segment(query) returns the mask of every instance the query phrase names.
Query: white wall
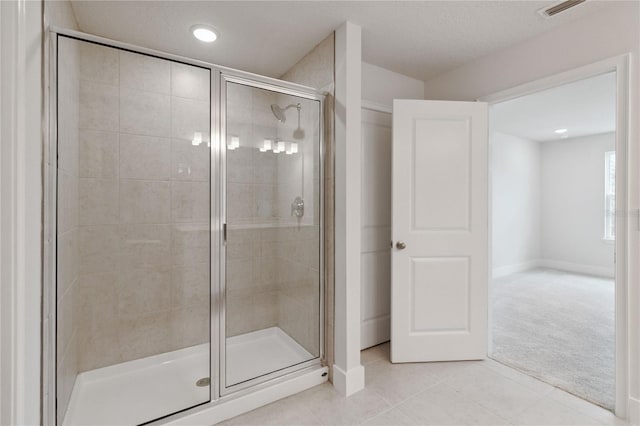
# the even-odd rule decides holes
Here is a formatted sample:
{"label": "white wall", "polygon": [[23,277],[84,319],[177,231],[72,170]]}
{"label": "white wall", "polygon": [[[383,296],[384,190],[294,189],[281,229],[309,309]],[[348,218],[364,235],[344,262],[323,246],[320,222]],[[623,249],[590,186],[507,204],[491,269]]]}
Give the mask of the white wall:
{"label": "white wall", "polygon": [[492,256],[493,278],[537,267],[545,267],[610,277],[614,276],[613,243],[602,241],[604,218],[604,153],[615,149],[615,137],[614,133],[540,143],[496,131],[492,136]]}
{"label": "white wall", "polygon": [[70,1],[66,0],[57,0],[53,1],[45,1],[44,4],[45,14],[46,18],[45,19],[47,24],[61,28],[77,30],[79,29]]}
{"label": "white wall", "polygon": [[364,388],[364,368],[360,363],[360,256],[361,234],[360,224],[361,202],[360,198],[361,184],[360,156],[361,152],[361,27],[346,21],[335,33],[335,193],[335,314],[334,318],[335,336],[335,363],[333,369],[333,384],[341,394],[348,396]]}
{"label": "white wall", "polygon": [[[637,111],[640,106],[640,39],[638,35],[640,26],[640,2],[621,2],[608,11],[572,22],[521,43],[471,62],[425,82],[425,99],[471,100],[519,85],[622,54],[633,53],[630,59],[629,128],[629,138],[630,144],[628,153],[629,175],[627,179],[629,185],[628,216],[633,221],[640,205],[640,116]],[[640,264],[640,234],[636,226],[628,228],[627,241],[629,262],[627,268],[627,286],[629,333],[629,366],[630,414],[633,421],[640,422]]]}
{"label": "white wall", "polygon": [[0,1],[0,141],[0,247],[0,425],[35,425],[41,423],[40,386],[41,335],[42,241],[42,166],[43,162],[42,129],[42,2],[22,1]]}
{"label": "white wall", "polygon": [[362,99],[371,102],[391,108],[394,99],[423,99],[424,91],[424,82],[362,61]]}
{"label": "white wall", "polygon": [[[640,16],[640,2],[620,2],[608,11],[577,20],[513,46],[478,59],[435,77],[425,82],[425,99],[458,100],[471,100],[522,84],[618,55],[630,52],[640,53],[640,39],[638,35]],[[633,94],[637,97],[638,93],[636,85]],[[637,66],[638,58],[634,59]],[[633,72],[638,73],[637,68]]]}
{"label": "white wall", "polygon": [[542,143],[542,253],[545,260],[545,265],[608,276],[613,276],[613,261],[614,245],[602,240],[604,229],[604,152],[615,150],[615,133],[604,134]]}
{"label": "white wall", "polygon": [[494,132],[491,137],[492,201],[492,262],[494,278],[527,269],[536,266],[541,254],[540,240],[541,226],[540,220],[541,208],[541,182],[540,178],[541,160],[541,147],[540,143],[504,133]]}

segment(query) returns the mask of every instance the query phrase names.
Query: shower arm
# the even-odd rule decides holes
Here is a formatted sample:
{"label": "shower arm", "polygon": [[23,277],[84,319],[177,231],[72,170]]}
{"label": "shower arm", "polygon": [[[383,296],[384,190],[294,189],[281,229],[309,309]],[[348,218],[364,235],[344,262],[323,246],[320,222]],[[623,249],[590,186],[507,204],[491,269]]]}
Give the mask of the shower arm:
{"label": "shower arm", "polygon": [[285,111],[292,108],[296,108],[299,112],[301,109],[301,104],[299,103],[295,104],[291,104],[285,107],[283,111]]}

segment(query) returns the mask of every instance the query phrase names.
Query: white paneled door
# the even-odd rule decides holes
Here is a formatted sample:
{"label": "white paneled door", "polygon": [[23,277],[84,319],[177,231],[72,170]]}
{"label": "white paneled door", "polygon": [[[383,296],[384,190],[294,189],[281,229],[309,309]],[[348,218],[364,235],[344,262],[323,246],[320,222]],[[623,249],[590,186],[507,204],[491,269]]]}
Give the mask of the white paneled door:
{"label": "white paneled door", "polygon": [[362,163],[361,167],[362,179],[361,219],[362,223],[361,242],[361,350],[388,341],[390,337],[390,308],[391,256],[389,243],[391,236],[391,157],[392,119],[390,113],[362,109],[362,136],[361,153]]}
{"label": "white paneled door", "polygon": [[393,108],[392,177],[392,247],[391,362],[414,362],[480,359],[487,357],[488,331],[488,133],[487,104],[478,102],[395,100]]}

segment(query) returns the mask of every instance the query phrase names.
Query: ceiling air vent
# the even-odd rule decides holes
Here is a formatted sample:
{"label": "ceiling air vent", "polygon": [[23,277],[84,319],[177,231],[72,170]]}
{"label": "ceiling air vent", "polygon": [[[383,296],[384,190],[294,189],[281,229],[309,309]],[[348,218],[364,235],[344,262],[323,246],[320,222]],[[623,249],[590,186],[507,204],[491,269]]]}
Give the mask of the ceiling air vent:
{"label": "ceiling air vent", "polygon": [[567,0],[545,9],[541,9],[539,12],[544,18],[549,18],[567,10],[585,2],[587,0]]}

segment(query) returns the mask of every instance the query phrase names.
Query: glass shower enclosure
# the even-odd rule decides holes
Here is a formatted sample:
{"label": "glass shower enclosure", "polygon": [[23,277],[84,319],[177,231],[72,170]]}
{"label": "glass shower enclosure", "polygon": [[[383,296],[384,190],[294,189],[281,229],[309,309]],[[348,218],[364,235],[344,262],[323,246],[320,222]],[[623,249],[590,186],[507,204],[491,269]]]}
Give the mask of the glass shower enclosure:
{"label": "glass shower enclosure", "polygon": [[52,268],[46,300],[55,320],[49,341],[56,423],[66,425],[141,424],[187,412],[195,407],[222,403],[235,393],[250,392],[257,385],[319,365],[322,357],[323,312],[322,205],[322,96],[311,89],[68,31],[54,35],[52,48],[51,151],[53,173],[48,186],[51,201],[49,222],[55,234],[50,249]]}

